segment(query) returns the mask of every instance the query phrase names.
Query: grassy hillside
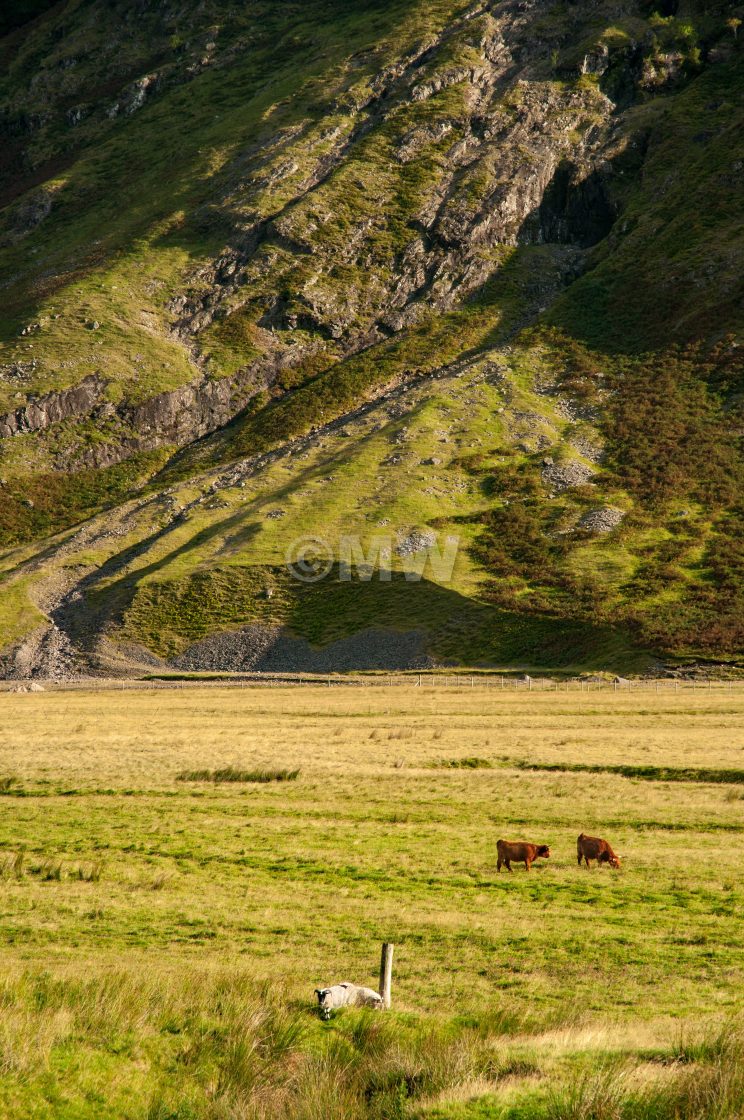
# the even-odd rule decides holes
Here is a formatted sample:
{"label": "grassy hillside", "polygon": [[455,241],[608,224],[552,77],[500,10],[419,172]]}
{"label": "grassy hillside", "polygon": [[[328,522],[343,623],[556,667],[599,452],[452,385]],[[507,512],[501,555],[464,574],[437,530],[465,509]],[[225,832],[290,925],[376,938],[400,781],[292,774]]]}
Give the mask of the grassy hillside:
{"label": "grassy hillside", "polygon": [[[13,158],[0,169],[0,259],[7,278],[0,322],[0,506],[5,654],[41,612],[51,612],[83,659],[113,655],[116,643],[172,658],[206,635],[260,620],[320,644],[356,634],[363,623],[422,630],[431,655],[477,662],[641,668],[652,656],[735,660],[744,648],[741,549],[741,213],[738,205],[743,85],[735,4],[632,5],[620,19],[613,5],[485,8],[458,2],[294,5],[208,3],[166,12],[151,4],[133,21],[126,5],[90,6],[69,0],[4,38],[0,128]],[[368,549],[383,529],[398,543],[415,531],[460,536],[452,578],[405,585],[409,602],[390,585],[287,584],[284,553],[304,533],[331,543],[351,533]],[[194,595],[194,587],[219,586],[224,573],[258,592],[258,610],[239,597]],[[283,592],[261,600],[267,571]],[[70,536],[57,537],[101,510],[108,512]]]}

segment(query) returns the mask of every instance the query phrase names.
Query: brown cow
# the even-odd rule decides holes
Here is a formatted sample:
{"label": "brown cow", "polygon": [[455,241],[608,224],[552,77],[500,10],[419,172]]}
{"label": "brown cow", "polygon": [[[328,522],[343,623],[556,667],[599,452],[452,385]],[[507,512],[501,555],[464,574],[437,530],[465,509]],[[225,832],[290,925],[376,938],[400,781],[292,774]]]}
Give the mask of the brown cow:
{"label": "brown cow", "polygon": [[530,870],[531,864],[539,857],[546,858],[550,857],[550,850],[548,845],[540,845],[524,842],[511,842],[500,839],[497,843],[498,862],[497,860],[497,871],[500,872],[503,863],[511,873],[511,861],[524,862],[526,871]]}
{"label": "brown cow", "polygon": [[577,847],[578,863],[581,867],[582,859],[586,862],[586,868],[590,868],[590,859],[596,859],[598,864],[607,863],[614,868],[620,868],[620,861],[607,841],[600,838],[588,836],[583,833],[577,838]]}

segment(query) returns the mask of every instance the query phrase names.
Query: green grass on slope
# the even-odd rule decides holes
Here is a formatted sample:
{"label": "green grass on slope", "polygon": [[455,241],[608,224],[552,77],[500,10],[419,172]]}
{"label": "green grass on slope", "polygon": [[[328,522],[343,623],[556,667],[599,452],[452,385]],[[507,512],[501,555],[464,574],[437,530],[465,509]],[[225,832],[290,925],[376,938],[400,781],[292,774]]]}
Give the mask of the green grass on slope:
{"label": "green grass on slope", "polygon": [[0,492],[0,549],[7,549],[27,541],[44,537],[85,519],[102,508],[114,506],[126,499],[160,468],[169,455],[169,449],[163,448],[157,451],[139,453],[119,463],[106,468],[69,472],[53,472],[9,480]]}
{"label": "green grass on slope", "polygon": [[456,360],[477,358],[502,339],[518,324],[520,318],[534,313],[534,286],[538,278],[554,280],[557,266],[550,247],[506,248],[494,256],[494,273],[468,305],[452,313],[427,315],[419,324],[382,343],[327,368],[275,402],[253,404],[225,430],[178,454],[158,481],[166,483],[181,478],[206,465],[267,451],[344,415],[385,386],[421,375],[434,374]]}
{"label": "green grass on slope", "polygon": [[738,349],[726,342],[711,353],[675,350],[623,360],[584,350],[569,338],[537,333],[525,339],[524,357],[535,363],[541,351],[567,371],[567,380],[587,406],[599,410],[599,428],[606,442],[606,456],[591,484],[574,489],[572,505],[578,512],[609,504],[626,512],[623,522],[603,543],[572,531],[566,508],[546,499],[541,477],[543,453],[521,458],[503,454],[499,464],[473,456],[468,464],[489,493],[503,499],[477,518],[483,528],[474,543],[474,554],[491,578],[487,595],[499,606],[630,625],[642,645],[671,653],[737,657],[744,648],[744,554],[741,547],[740,495],[744,486],[744,461],[736,428],[740,405],[735,395],[743,373]]}
{"label": "green grass on slope", "polygon": [[[565,324],[565,334],[547,343],[563,386],[597,411],[610,452],[600,480],[604,494],[589,490],[576,496],[588,510],[615,489],[632,493],[637,508],[605,546],[558,534],[564,512],[547,503],[539,478],[541,456],[491,472],[491,495],[516,498],[507,508],[497,503],[474,554],[491,574],[495,603],[510,610],[632,625],[641,644],[676,653],[734,656],[743,648],[741,591],[744,580],[734,507],[742,485],[742,466],[734,428],[741,378],[734,349],[724,342],[712,354],[705,349],[655,352],[623,358],[617,353],[701,333],[737,326],[734,304],[711,285],[697,282],[698,273],[721,275],[725,294],[733,292],[740,278],[725,262],[734,259],[740,236],[730,175],[731,144],[695,132],[706,113],[725,112],[727,120],[735,119],[741,91],[737,66],[710,71],[691,83],[654,127],[643,183],[632,189],[627,205],[628,221],[597,250],[597,266],[565,293],[554,318]],[[322,374],[284,399],[239,422],[204,454],[262,451],[339,415],[377,385],[418,370],[431,370],[455,353],[492,341],[510,294],[497,275],[495,292],[488,284],[486,308],[478,305],[412,331],[407,339],[387,343]],[[604,302],[587,297],[614,276],[625,283]],[[534,339],[527,337],[520,348],[527,372],[534,361]],[[670,289],[669,304],[655,300],[656,285]],[[583,339],[595,342],[593,354],[584,349]],[[684,310],[692,299],[697,318]],[[604,572],[617,571],[608,584]],[[530,259],[525,250],[514,261]]]}
{"label": "green grass on slope", "polygon": [[0,577],[0,649],[21,638],[45,622],[45,617],[35,604],[29,594],[34,580],[30,577],[26,576],[20,578],[16,577],[10,580],[5,577]]}
{"label": "green grass on slope", "polygon": [[[587,273],[569,287],[548,319],[562,331],[524,334],[501,354],[492,349],[553,295],[541,272],[557,268],[550,245],[493,250],[493,274],[472,302],[336,364],[335,342],[327,340],[296,369],[281,374],[282,399],[261,398],[228,428],[177,455],[152,485],[165,486],[221,462],[276,447],[348,412],[386,384],[433,373],[457,358],[489,355],[504,365],[512,409],[488,426],[480,414],[439,473],[458,487],[467,465],[469,502],[451,500],[419,473],[415,458],[377,476],[379,494],[361,486],[379,467],[369,446],[337,446],[327,468],[341,477],[332,500],[319,497],[322,480],[301,469],[284,480],[262,475],[266,501],[286,501],[292,526],[301,524],[300,506],[319,532],[383,514],[381,492],[394,489],[393,516],[411,523],[423,481],[428,496],[416,521],[462,528],[473,569],[480,563],[490,604],[468,602],[474,585],[423,591],[415,613],[441,655],[469,660],[514,658],[534,664],[590,664],[592,642],[599,661],[637,663],[632,647],[733,658],[744,648],[739,496],[743,484],[737,439],[741,376],[723,333],[736,328],[741,224],[735,204],[742,90],[739,46],[726,31],[730,62],[688,67],[677,85],[630,108],[621,125],[645,160],[616,165],[613,188],[624,209],[609,237],[592,252]],[[323,152],[323,121],[346,134],[378,68],[455,14],[455,6],[389,4],[358,11],[332,3],[311,31],[307,9],[274,7],[256,42],[226,70],[208,68],[189,85],[171,88],[87,147],[60,179],[52,213],[38,231],[3,252],[12,276],[3,325],[11,333],[33,312],[42,326],[9,346],[8,357],[40,360],[30,387],[60,386],[101,368],[112,400],[141,397],[194,376],[189,354],[165,332],[167,298],[181,289],[184,272],[215,256],[237,229],[285,206],[306,165],[248,192],[253,144],[264,145],[283,128],[297,128]],[[312,254],[328,248],[327,297],[358,290],[358,323],[367,327],[376,282],[386,281],[407,236],[407,213],[420,205],[439,170],[436,144],[419,164],[391,168],[390,152],[402,128],[452,116],[457,132],[466,84],[459,83],[363,136],[356,159],[283,215],[283,236],[302,250],[266,243],[260,246],[245,308],[215,322],[203,339],[215,376],[232,371],[261,348],[254,321],[277,298],[301,316]],[[278,560],[265,552],[276,540],[255,492],[242,517],[234,494],[230,513],[213,517],[205,504],[181,527],[171,556],[158,533],[144,552],[140,571],[98,587],[92,598],[109,617],[126,610],[128,633],[175,653],[194,637],[239,621],[254,609],[222,602],[221,574],[231,562],[256,584]],[[7,500],[0,516],[0,543],[11,544],[71,523],[141,484],[158,461],[154,457],[93,475],[56,476],[47,450],[34,457],[24,437],[6,451]],[[407,617],[401,601],[355,583],[353,590],[292,591],[283,618],[312,641],[330,641],[329,605],[338,637],[379,617],[398,627]],[[587,433],[605,446],[605,458],[589,485],[550,499],[541,478],[544,455],[565,462]],[[358,267],[336,261],[355,220],[389,204],[390,222],[369,235],[370,274],[361,285]],[[579,516],[604,503],[619,507],[626,516],[618,530],[599,540],[574,530]],[[539,374],[578,401],[587,418],[561,420],[534,380]],[[691,61],[697,47],[681,22],[650,19],[656,44],[649,57],[685,38]],[[464,35],[435,65],[472,62],[473,49]],[[347,65],[352,50],[372,43],[378,52]],[[529,436],[518,435],[519,414],[533,414]],[[298,68],[296,34],[312,38]],[[584,76],[577,90],[597,96],[594,79]],[[476,193],[489,184],[476,178],[457,185]],[[16,403],[10,382],[2,382],[7,405]],[[670,349],[689,338],[701,340],[696,348]],[[94,316],[102,321],[98,332],[84,329]],[[146,623],[151,608],[163,628]],[[163,587],[161,606],[147,600]]]}
{"label": "green grass on slope", "polygon": [[[161,656],[172,657],[212,632],[254,624],[283,625],[318,648],[368,628],[387,628],[400,631],[419,629],[425,633],[427,647],[439,658],[472,665],[483,663],[579,669],[601,666],[610,670],[640,670],[648,664],[648,655],[637,649],[619,628],[548,618],[535,618],[493,608],[426,579],[410,583],[402,574],[394,573],[390,581],[345,581],[333,576],[309,586],[292,579],[285,569],[234,568],[202,571],[178,581],[152,581],[130,588],[131,602],[124,608],[121,637],[141,642]],[[272,600],[265,599],[265,587],[272,587]]]}
{"label": "green grass on slope", "polygon": [[[187,351],[168,337],[167,298],[183,287],[185,271],[217,256],[236,235],[236,226],[262,216],[261,204],[245,210],[230,196],[250,168],[252,146],[260,148],[286,130],[325,119],[335,98],[361,94],[383,61],[452,17],[462,5],[455,3],[409,6],[389,0],[360,12],[340,3],[315,3],[311,12],[297,5],[252,4],[233,28],[229,19],[218,37],[231,65],[206,67],[186,84],[173,84],[131,116],[103,122],[69,167],[51,181],[55,191],[52,212],[37,229],[0,252],[3,265],[14,280],[6,291],[0,323],[4,340],[3,361],[36,361],[27,389],[36,393],[76,383],[92,366],[101,368],[112,383],[110,394],[136,399],[195,377]],[[241,35],[249,35],[252,49],[229,52],[231,38],[241,44]],[[41,325],[31,337],[17,338],[18,331],[30,321]],[[41,54],[50,49],[44,27],[36,33]],[[348,58],[360,51],[361,67],[348,68]],[[0,408],[5,406],[8,389],[0,383]],[[97,332],[85,330],[94,318],[102,324]],[[374,62],[364,53],[374,47]]]}

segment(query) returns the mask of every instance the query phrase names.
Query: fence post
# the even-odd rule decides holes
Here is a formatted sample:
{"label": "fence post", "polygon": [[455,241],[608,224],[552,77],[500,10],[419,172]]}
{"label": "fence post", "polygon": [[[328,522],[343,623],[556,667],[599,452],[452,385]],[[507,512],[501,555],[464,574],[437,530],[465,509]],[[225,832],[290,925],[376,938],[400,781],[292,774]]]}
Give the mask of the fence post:
{"label": "fence post", "polygon": [[389,1009],[391,1005],[391,986],[393,954],[394,947],[392,943],[383,943],[382,947],[380,969],[380,978],[379,991],[382,998],[384,1008]]}

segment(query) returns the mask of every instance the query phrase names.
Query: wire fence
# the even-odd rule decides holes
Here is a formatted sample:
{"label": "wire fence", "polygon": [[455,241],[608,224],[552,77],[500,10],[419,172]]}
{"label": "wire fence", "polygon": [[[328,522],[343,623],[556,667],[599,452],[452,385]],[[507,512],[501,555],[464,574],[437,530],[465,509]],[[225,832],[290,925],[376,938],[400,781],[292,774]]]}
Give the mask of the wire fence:
{"label": "wire fence", "polygon": [[129,691],[210,688],[324,687],[333,688],[418,688],[431,690],[480,689],[505,692],[628,693],[734,692],[744,690],[744,680],[704,678],[561,678],[479,672],[475,673],[408,672],[404,673],[333,674],[265,673],[183,677],[152,677],[144,679],[85,677],[63,680],[0,680],[0,692],[97,691],[108,690]]}

